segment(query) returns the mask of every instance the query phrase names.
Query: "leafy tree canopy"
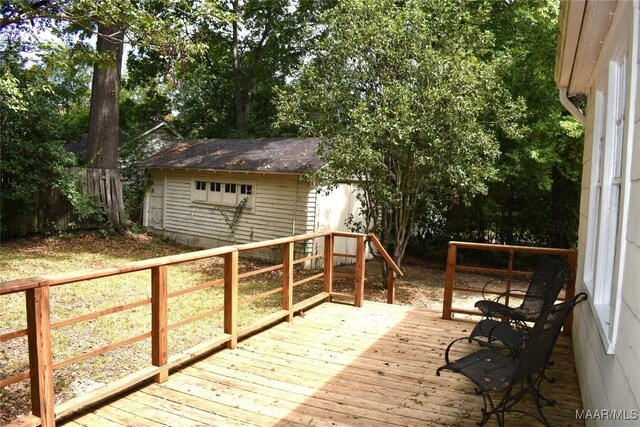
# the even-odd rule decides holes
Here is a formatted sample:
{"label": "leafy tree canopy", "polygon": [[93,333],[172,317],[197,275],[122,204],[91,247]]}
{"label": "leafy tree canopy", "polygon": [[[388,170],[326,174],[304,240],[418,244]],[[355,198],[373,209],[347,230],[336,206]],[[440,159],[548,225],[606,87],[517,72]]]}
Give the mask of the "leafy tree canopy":
{"label": "leafy tree canopy", "polygon": [[319,12],[332,6],[333,1],[297,0],[281,0],[259,1],[229,0],[220,2],[220,8],[227,21],[214,20],[203,21],[193,28],[190,38],[198,43],[201,49],[193,53],[189,60],[171,66],[166,57],[143,46],[134,50],[128,61],[129,85],[158,85],[168,87],[171,93],[173,110],[179,112],[174,123],[183,135],[195,138],[204,137],[242,137],[249,136],[264,137],[273,135],[272,123],[275,115],[273,101],[275,88],[285,85],[288,78],[306,55],[308,43],[312,40],[316,30],[315,25]]}
{"label": "leafy tree canopy", "polygon": [[490,8],[483,2],[449,1],[445,2],[350,0],[325,13],[322,22],[324,33],[310,52],[311,57],[289,89],[280,93],[279,106],[279,125],[297,128],[303,135],[322,136],[325,142],[322,154],[328,162],[315,177],[319,183],[333,185],[354,178],[363,189],[361,200],[367,223],[361,225],[367,230],[375,230],[392,251],[397,263],[401,260],[420,211],[436,211],[454,198],[486,191],[486,182],[495,176],[496,170],[493,164],[498,154],[497,131],[516,137],[518,129],[512,125],[520,110],[518,103],[512,101],[502,86],[497,72],[503,61],[491,58],[493,35],[482,28],[489,18]]}
{"label": "leafy tree canopy", "polygon": [[491,9],[490,19],[486,21],[485,28],[492,33],[496,42],[492,57],[506,59],[499,73],[508,91],[521,99],[526,109],[519,119],[523,129],[523,138],[513,138],[506,134],[498,134],[501,154],[497,164],[497,179],[489,184],[488,194],[466,199],[464,204],[452,205],[446,216],[446,227],[438,231],[436,226],[424,229],[436,233],[424,245],[441,247],[450,239],[497,242],[511,244],[564,247],[575,246],[577,234],[583,127],[567,113],[558,101],[553,75],[554,69],[558,11],[558,0],[534,0],[523,2],[509,2],[495,0],[486,3]]}
{"label": "leafy tree canopy", "polygon": [[63,150],[63,144],[70,135],[77,135],[80,130],[69,118],[86,95],[87,87],[82,84],[85,77],[80,70],[71,74],[68,69],[60,69],[46,66],[49,58],[45,56],[43,66],[27,66],[28,61],[8,45],[0,54],[0,172],[1,178],[0,207],[0,233],[5,234],[10,225],[9,216],[19,217],[34,208],[34,195],[52,187],[66,191],[70,183],[63,169],[74,164],[74,158]]}
{"label": "leafy tree canopy", "polygon": [[109,28],[113,26],[126,29],[125,42],[135,45],[144,45],[163,55],[183,58],[199,48],[199,44],[189,35],[203,22],[226,19],[216,1],[204,0],[193,1],[179,0],[169,2],[161,0],[42,0],[40,1],[5,1],[1,8],[0,31],[18,36],[27,33],[39,35],[42,30],[50,31],[57,35],[79,32],[87,36],[97,33],[97,22]]}

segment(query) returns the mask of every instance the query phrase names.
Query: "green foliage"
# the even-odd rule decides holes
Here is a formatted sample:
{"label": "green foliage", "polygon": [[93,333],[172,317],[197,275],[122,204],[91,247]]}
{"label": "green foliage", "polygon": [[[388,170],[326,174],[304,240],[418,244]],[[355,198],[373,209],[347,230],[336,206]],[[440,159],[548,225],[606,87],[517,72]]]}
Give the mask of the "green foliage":
{"label": "green foliage", "polygon": [[215,210],[220,213],[224,221],[230,230],[230,236],[235,242],[235,229],[248,201],[248,197],[246,197],[240,201],[233,212],[233,216],[231,216],[221,208],[215,207]]}
{"label": "green foliage", "polygon": [[90,216],[90,203],[78,197],[72,178],[66,175],[65,168],[74,165],[74,158],[63,150],[64,136],[68,133],[62,118],[72,109],[75,101],[86,94],[80,90],[82,76],[67,74],[49,66],[47,62],[30,64],[12,47],[0,53],[0,74],[11,77],[2,85],[0,101],[0,139],[1,143],[0,168],[2,177],[1,210],[2,235],[13,234],[9,228],[12,219],[31,214],[37,205],[37,194],[59,188],[73,204],[77,204],[83,215]]}
{"label": "green foliage", "polygon": [[324,137],[322,156],[328,163],[314,176],[317,183],[331,186],[354,178],[363,191],[360,199],[367,222],[364,228],[377,232],[398,262],[402,257],[412,231],[422,212],[436,212],[456,198],[486,191],[486,182],[495,176],[494,161],[499,152],[495,133],[500,132],[516,137],[518,129],[510,124],[520,111],[520,105],[507,97],[497,77],[497,61],[486,60],[492,47],[492,34],[480,27],[488,21],[489,8],[480,2],[449,1],[445,2],[352,0],[343,3],[323,15],[324,33],[311,52],[312,60],[301,69],[299,78],[288,89],[281,92],[278,104],[280,126],[295,127],[304,135]]}
{"label": "green foliage", "polygon": [[154,124],[164,120],[171,114],[170,105],[170,100],[165,90],[157,85],[150,85],[145,87],[139,86],[129,89],[122,90],[120,102],[120,129],[129,134],[134,134],[150,124]]}
{"label": "green foliage", "polygon": [[435,246],[446,249],[446,240],[466,240],[540,246],[575,247],[577,235],[583,128],[576,120],[569,116],[558,101],[553,75],[554,70],[558,1],[543,0],[520,2],[507,2],[495,0],[489,3],[492,11],[486,26],[497,42],[491,56],[505,60],[499,74],[514,98],[521,99],[527,110],[517,121],[525,131],[524,138],[514,138],[504,134],[498,134],[501,155],[498,161],[497,179],[488,184],[488,194],[462,199],[460,204],[450,206],[446,215],[445,228],[435,228],[431,225],[423,227],[421,250]]}
{"label": "green foliage", "polygon": [[28,108],[20,89],[20,82],[7,67],[3,71],[2,79],[0,79],[0,92],[4,101],[3,104],[7,111],[11,111],[15,112],[24,111]]}
{"label": "green foliage", "polygon": [[93,194],[85,194],[80,191],[76,184],[77,180],[83,173],[85,169],[76,167],[72,169],[68,169],[61,173],[57,181],[52,184],[52,189],[59,189],[73,207],[75,214],[80,221],[88,219],[100,220],[104,218],[105,211],[104,207],[101,203],[98,196]]}
{"label": "green foliage", "polygon": [[[288,78],[306,55],[306,46],[316,29],[313,25],[320,10],[330,7],[333,2],[306,0],[299,1],[285,0],[261,1],[220,1],[223,20],[216,16],[200,20],[201,25],[193,27],[192,39],[199,41],[202,49],[181,61],[176,62],[145,47],[134,49],[128,61],[131,85],[155,85],[159,81],[171,91],[173,109],[180,112],[173,123],[181,134],[189,138],[224,137],[260,137],[277,136],[271,126],[275,117],[275,108],[273,102],[275,88],[285,85]],[[233,31],[234,24],[238,26],[238,73],[234,75],[233,58],[229,47],[234,43]],[[238,102],[245,117],[243,124],[238,124]]]}
{"label": "green foliage", "polygon": [[[59,36],[67,36],[71,33],[82,38],[88,38],[97,33],[97,22],[107,28],[112,27],[125,29],[127,42],[134,45],[150,47],[159,54],[174,59],[179,59],[202,49],[200,43],[189,34],[194,27],[207,21],[224,19],[224,14],[215,1],[205,0],[194,1],[180,0],[169,2],[154,0],[141,2],[128,0],[76,0],[56,2],[45,1],[37,2],[13,1],[5,2],[1,10],[0,30],[27,33],[37,36],[39,31],[45,29]],[[102,57],[94,51],[85,49],[86,59],[105,63],[112,62],[114,58]],[[61,61],[70,64],[74,64],[69,59]]]}

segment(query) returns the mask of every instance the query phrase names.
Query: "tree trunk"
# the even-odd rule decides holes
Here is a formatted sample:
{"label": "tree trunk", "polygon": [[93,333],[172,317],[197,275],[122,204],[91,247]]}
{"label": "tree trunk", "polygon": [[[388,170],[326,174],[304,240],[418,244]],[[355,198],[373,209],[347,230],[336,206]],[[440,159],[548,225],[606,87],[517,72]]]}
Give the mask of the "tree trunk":
{"label": "tree trunk", "polygon": [[[238,134],[244,134],[247,129],[247,124],[249,117],[257,67],[260,62],[263,50],[266,42],[272,31],[272,18],[271,13],[269,16],[262,31],[261,36],[253,51],[253,58],[250,64],[245,64],[242,69],[239,49],[240,41],[240,31],[238,23],[243,12],[244,5],[240,5],[239,0],[234,0],[232,4],[234,19],[232,23],[232,39],[230,45],[231,52],[236,114],[236,123]],[[249,52],[243,52],[248,58]]]}
{"label": "tree trunk", "polygon": [[240,77],[240,69],[238,47],[239,43],[238,22],[240,15],[238,0],[233,0],[233,11],[235,18],[232,24],[232,32],[231,51],[232,59],[233,77],[235,97],[236,115],[236,121],[237,129],[240,133],[245,129],[245,112],[243,106],[243,100]]}
{"label": "tree trunk", "polygon": [[117,169],[118,163],[119,128],[119,103],[122,59],[123,53],[123,31],[114,26],[98,24],[97,53],[110,55],[114,62],[110,65],[96,63],[94,67],[90,105],[90,115],[88,139],[87,162],[93,168]]}
{"label": "tree trunk", "polygon": [[[119,127],[119,104],[124,33],[121,29],[113,25],[106,25],[99,23],[98,27],[97,50],[99,54],[108,56],[113,62],[106,64],[96,62],[94,69],[90,105],[90,117],[88,135],[87,162],[90,168],[118,170],[118,150],[120,134]],[[127,228],[124,218],[124,206],[120,199],[113,200],[108,191],[103,194],[98,194],[106,209],[108,220],[116,231],[121,232]],[[105,181],[105,189],[108,185]]]}

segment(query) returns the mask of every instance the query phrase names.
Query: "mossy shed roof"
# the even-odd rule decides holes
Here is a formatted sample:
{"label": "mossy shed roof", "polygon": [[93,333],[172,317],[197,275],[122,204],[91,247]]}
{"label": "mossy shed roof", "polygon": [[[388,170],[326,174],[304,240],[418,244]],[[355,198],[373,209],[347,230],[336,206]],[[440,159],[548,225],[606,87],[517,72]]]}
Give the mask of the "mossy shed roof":
{"label": "mossy shed roof", "polygon": [[230,171],[288,173],[304,173],[316,171],[324,163],[317,154],[317,149],[320,142],[319,138],[267,138],[263,139],[208,139],[181,141],[169,148],[139,163],[141,168],[199,169]]}

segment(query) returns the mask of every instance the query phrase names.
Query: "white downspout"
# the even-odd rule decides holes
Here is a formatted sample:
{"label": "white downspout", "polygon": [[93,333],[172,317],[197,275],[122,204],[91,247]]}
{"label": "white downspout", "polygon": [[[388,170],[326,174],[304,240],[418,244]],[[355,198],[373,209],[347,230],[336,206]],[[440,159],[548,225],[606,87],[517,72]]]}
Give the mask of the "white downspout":
{"label": "white downspout", "polygon": [[584,126],[586,126],[586,119],[584,115],[576,105],[568,98],[567,93],[567,87],[559,87],[559,99],[562,104],[569,113],[575,118]]}

